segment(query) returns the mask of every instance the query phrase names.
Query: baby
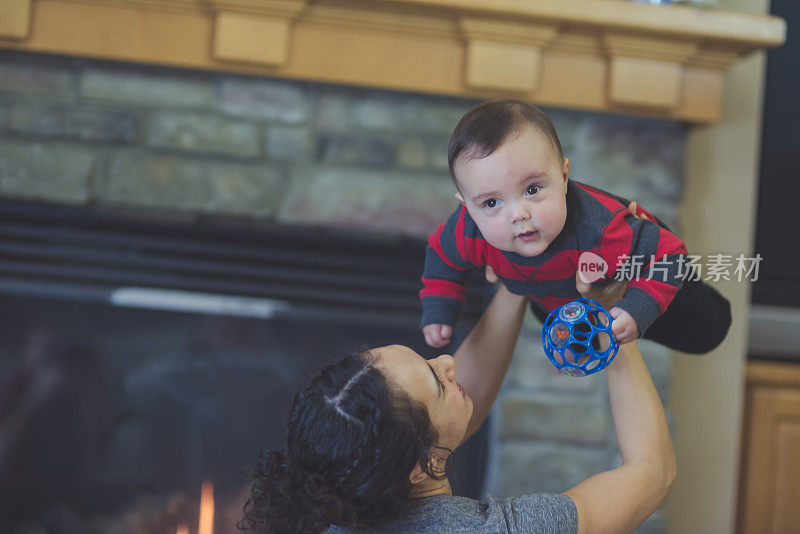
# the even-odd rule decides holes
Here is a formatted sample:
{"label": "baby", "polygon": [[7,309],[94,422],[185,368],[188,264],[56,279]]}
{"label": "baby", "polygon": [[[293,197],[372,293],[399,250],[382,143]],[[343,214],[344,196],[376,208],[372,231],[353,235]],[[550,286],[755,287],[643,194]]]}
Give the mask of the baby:
{"label": "baby", "polygon": [[710,286],[686,277],[686,249],[684,243],[644,209],[636,208],[636,217],[628,208],[630,201],[569,179],[569,161],[564,157],[558,136],[550,120],[536,107],[518,100],[487,101],[470,110],[459,122],[450,139],[448,159],[460,206],[429,238],[420,294],[423,306],[422,327],[426,342],[434,348],[448,344],[464,297],[466,279],[471,269],[490,266],[510,292],[530,296],[535,314],[543,320],[551,310],[580,296],[575,285],[579,263],[588,260],[600,270],[591,281],[600,284],[631,268],[631,258],[641,257],[641,272],[629,279],[625,294],[610,311],[613,336],[622,344],[643,336],[679,351],[698,353],[709,352],[723,341],[731,322],[729,302]]}

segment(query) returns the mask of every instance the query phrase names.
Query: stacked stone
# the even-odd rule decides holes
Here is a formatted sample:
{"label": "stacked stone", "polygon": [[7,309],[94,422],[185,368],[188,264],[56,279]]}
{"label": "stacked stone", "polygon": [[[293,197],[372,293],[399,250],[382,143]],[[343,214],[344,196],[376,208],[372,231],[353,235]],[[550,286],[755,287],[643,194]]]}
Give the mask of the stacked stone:
{"label": "stacked stone", "polygon": [[[456,207],[446,159],[448,137],[458,119],[478,101],[224,74],[138,66],[0,51],[0,196],[133,211],[149,215],[190,219],[212,215],[247,219],[257,224],[285,224],[376,233],[391,239],[401,234],[424,238]],[[488,490],[501,497],[539,491],[562,491],[592,474],[618,464],[603,372],[583,379],[554,374],[542,351],[538,323],[530,317],[520,340],[509,377],[495,410]],[[684,129],[672,122],[547,109],[560,134],[573,178],[634,199],[673,226],[682,189]],[[642,349],[663,400],[667,400],[670,384],[671,362],[668,350],[644,341]],[[657,512],[640,531],[663,532],[664,517]]]}
{"label": "stacked stone", "polygon": [[[0,195],[78,204],[115,205],[202,214],[238,215],[282,223],[353,227],[423,236],[455,207],[446,162],[447,139],[457,121],[476,101],[230,75],[133,66],[6,52],[0,58]],[[674,123],[552,110],[574,177],[631,197],[674,224],[675,208],[680,197],[683,131]]]}
{"label": "stacked stone", "polygon": [[130,66],[2,52],[0,58],[0,192],[3,196],[80,204],[123,206],[185,213],[245,216],[268,222],[347,227],[423,236],[454,208],[453,189],[447,170],[446,148],[450,130],[472,102],[249,77]]}

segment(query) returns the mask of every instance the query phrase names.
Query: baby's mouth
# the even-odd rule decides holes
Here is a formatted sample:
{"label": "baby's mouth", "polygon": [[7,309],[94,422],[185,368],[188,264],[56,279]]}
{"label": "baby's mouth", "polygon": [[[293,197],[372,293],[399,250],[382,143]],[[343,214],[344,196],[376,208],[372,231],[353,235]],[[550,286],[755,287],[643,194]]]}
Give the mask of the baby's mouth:
{"label": "baby's mouth", "polygon": [[527,231],[529,232],[524,232],[517,235],[517,239],[518,238],[522,240],[532,240],[537,238],[539,234],[538,231]]}

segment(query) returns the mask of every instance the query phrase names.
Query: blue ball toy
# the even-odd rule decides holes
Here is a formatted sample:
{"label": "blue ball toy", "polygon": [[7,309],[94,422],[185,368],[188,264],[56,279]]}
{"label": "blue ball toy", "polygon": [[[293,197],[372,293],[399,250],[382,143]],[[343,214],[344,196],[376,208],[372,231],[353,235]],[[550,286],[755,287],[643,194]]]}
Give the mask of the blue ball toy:
{"label": "blue ball toy", "polygon": [[[602,305],[591,299],[579,298],[554,309],[547,317],[544,323],[542,333],[542,342],[547,357],[559,371],[571,376],[585,376],[598,372],[612,362],[619,349],[619,343],[614,339],[611,329],[612,318]],[[608,345],[606,349],[601,351],[601,347]]]}

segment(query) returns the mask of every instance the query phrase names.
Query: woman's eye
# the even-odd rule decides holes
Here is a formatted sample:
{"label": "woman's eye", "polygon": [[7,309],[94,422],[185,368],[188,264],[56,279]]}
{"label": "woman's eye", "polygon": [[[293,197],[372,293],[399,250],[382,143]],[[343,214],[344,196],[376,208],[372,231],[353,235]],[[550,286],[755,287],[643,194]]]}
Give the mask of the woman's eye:
{"label": "woman's eye", "polygon": [[439,377],[438,373],[434,373],[439,381],[441,385],[443,390],[446,388],[445,381],[444,381]]}
{"label": "woman's eye", "polygon": [[492,198],[490,198],[483,203],[485,207],[491,208],[495,207],[497,203],[496,199]]}
{"label": "woman's eye", "polygon": [[527,195],[534,195],[538,192],[539,188],[539,186],[535,185],[531,185],[526,188],[525,193]]}

